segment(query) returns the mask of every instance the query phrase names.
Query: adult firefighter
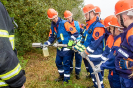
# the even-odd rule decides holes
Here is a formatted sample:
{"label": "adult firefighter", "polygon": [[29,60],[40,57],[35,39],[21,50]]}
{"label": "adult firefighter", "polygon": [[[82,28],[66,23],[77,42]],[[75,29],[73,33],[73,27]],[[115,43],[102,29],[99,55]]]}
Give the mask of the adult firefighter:
{"label": "adult firefighter", "polygon": [[[76,28],[76,29],[80,35],[78,37],[75,42],[75,44],[79,41],[80,41],[82,34],[83,30],[81,24],[77,21],[76,21],[72,18],[73,14],[68,10],[67,9],[64,13],[64,17],[67,21],[68,19],[68,21],[72,26]],[[76,76],[75,74],[76,78],[76,79],[80,79],[80,75],[79,74],[81,70],[81,65],[82,59],[81,55],[77,52],[73,53],[75,52],[73,50],[72,55],[70,66],[70,73],[72,73],[73,69],[73,59],[75,54],[75,61],[76,59],[75,66],[75,70]]]}
{"label": "adult firefighter", "polygon": [[[118,74],[115,69],[115,59],[116,53],[118,50],[120,46],[121,42],[121,36],[120,34],[124,31],[120,29],[122,29],[122,26],[121,28],[117,20],[116,15],[115,17],[114,15],[109,23],[110,27],[110,31],[111,33],[109,37],[108,38],[107,42],[109,49],[110,47],[109,52],[111,48],[111,53],[110,51],[109,55],[103,57],[102,55],[103,61],[104,59],[107,60],[106,62],[101,65],[101,69],[103,70],[105,69],[109,69],[109,73],[108,78],[110,85],[111,88],[121,88],[119,75]],[[110,36],[112,37],[114,38],[110,38]],[[108,57],[108,61],[107,59]]]}
{"label": "adult firefighter", "polygon": [[12,23],[12,21],[8,14],[8,13],[2,3],[0,1],[0,20],[1,18],[0,23],[0,62],[1,60],[0,67],[0,88],[25,88],[23,84],[25,83],[26,79],[24,75],[25,75],[24,69],[23,71],[20,65],[19,61],[13,50],[10,42],[9,39],[10,38],[9,33],[11,33],[11,31],[14,27]]}
{"label": "adult firefighter", "polygon": [[[121,37],[122,41],[121,42],[120,48],[119,48],[117,53],[116,56],[115,63],[116,69],[119,73],[120,77],[121,88],[133,88],[133,78],[128,79],[130,78],[128,76],[132,73],[130,69],[127,68],[131,66],[130,65],[128,62],[132,61],[133,59],[133,0],[119,0],[115,5],[115,14],[118,19],[119,24],[125,28],[124,31],[124,32]],[[121,65],[123,59],[128,61],[127,62],[126,64],[128,64],[128,67],[126,68],[125,69],[124,65],[125,64]],[[120,62],[120,66],[119,64]]]}
{"label": "adult firefighter", "polygon": [[[98,59],[100,58],[102,53],[103,53],[104,43],[103,41],[105,33],[104,25],[102,25],[99,21],[99,17],[95,15],[95,9],[94,5],[90,4],[87,5],[85,5],[83,9],[84,14],[86,18],[86,24],[87,22],[86,29],[86,30],[83,36],[84,36],[82,40],[81,41],[80,45],[77,44],[75,47],[75,49],[79,50],[80,52],[81,50],[81,55],[84,59],[87,55],[89,58],[93,63],[95,65],[99,64],[102,61]],[[98,87],[97,84],[95,76],[92,74],[91,74],[92,80],[94,84],[94,87]],[[101,72],[98,73],[100,81],[102,88],[104,87],[103,84]],[[89,63],[89,69],[90,73],[94,72],[93,71]],[[77,46],[79,46],[82,48],[77,48]]]}
{"label": "adult firefighter", "polygon": [[[67,21],[62,19],[59,17],[58,16],[58,12],[51,8],[49,10],[48,8],[47,14],[49,19],[52,20],[51,27],[49,34],[49,38],[48,41],[45,42],[44,45],[49,45],[53,43],[56,38],[59,44],[68,44],[68,47],[61,47],[57,48],[56,62],[56,66],[57,66],[59,74],[60,74],[59,78],[54,81],[60,81],[64,80],[64,81],[68,82],[69,79],[70,81],[70,63],[71,57],[72,53],[71,55],[71,50],[70,50],[72,47],[73,42],[75,41],[79,34],[78,33],[74,27],[68,22]],[[63,65],[62,63],[63,61]]]}

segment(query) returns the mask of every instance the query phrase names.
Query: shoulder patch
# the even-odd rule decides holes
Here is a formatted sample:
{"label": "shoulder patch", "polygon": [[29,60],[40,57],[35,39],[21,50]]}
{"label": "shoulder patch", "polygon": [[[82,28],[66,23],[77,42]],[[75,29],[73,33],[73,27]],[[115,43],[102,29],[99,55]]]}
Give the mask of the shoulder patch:
{"label": "shoulder patch", "polygon": [[99,36],[99,32],[96,32],[95,35],[97,38]]}
{"label": "shoulder patch", "polygon": [[73,31],[73,28],[71,27],[68,29],[71,31]]}

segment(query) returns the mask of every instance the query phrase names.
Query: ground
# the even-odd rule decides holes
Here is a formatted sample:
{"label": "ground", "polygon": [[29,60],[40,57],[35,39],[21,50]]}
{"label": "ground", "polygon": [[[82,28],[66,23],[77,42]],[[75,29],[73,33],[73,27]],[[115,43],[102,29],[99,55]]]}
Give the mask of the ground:
{"label": "ground", "polygon": [[[57,68],[55,62],[56,49],[52,47],[50,47],[49,50],[50,56],[48,57],[43,57],[43,55],[41,51],[32,53],[30,52],[26,54],[25,54],[23,58],[26,60],[28,59],[28,62],[26,64],[25,68],[24,68],[26,72],[26,82],[25,84],[26,88],[87,88],[88,86],[92,86],[93,84],[91,80],[92,79],[86,79],[86,72],[85,67],[83,61],[82,62],[81,72],[80,76],[81,78],[80,80],[76,80],[75,78],[75,74],[73,70],[73,74],[71,75],[71,79],[69,83],[70,84],[66,84],[62,85],[62,82],[55,82],[54,79],[55,79],[59,76]],[[108,70],[105,70],[104,83],[105,88],[110,88],[109,85],[107,77],[108,73]]]}

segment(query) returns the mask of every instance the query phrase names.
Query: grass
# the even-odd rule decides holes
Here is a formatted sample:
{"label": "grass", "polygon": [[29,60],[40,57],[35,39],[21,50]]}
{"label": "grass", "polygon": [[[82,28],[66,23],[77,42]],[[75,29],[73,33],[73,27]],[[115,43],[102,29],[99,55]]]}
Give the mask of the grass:
{"label": "grass", "polygon": [[[25,68],[26,74],[26,82],[25,84],[26,88],[85,88],[89,86],[92,86],[93,84],[91,80],[91,79],[86,80],[86,70],[83,62],[82,60],[81,72],[80,76],[81,78],[80,80],[76,80],[74,70],[73,73],[71,76],[69,84],[64,84],[64,85],[63,87],[62,82],[55,82],[54,80],[59,76],[55,62],[56,50],[55,48],[51,47],[49,48],[50,56],[45,58],[44,56],[43,58],[42,52],[41,50],[37,50],[39,51],[35,53],[28,53],[22,57],[25,57],[22,59],[28,59],[28,63],[27,61]],[[109,71],[105,70],[104,83],[105,88],[110,88],[109,85],[107,76]]]}

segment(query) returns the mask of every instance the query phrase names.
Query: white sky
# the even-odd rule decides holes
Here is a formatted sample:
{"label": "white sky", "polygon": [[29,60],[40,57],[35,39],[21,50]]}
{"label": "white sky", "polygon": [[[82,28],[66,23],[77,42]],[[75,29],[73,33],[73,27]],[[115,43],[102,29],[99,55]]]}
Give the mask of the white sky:
{"label": "white sky", "polygon": [[86,5],[89,4],[93,4],[95,6],[99,6],[101,10],[101,18],[103,19],[110,15],[114,15],[114,13],[115,5],[118,0],[84,0],[84,4]]}

